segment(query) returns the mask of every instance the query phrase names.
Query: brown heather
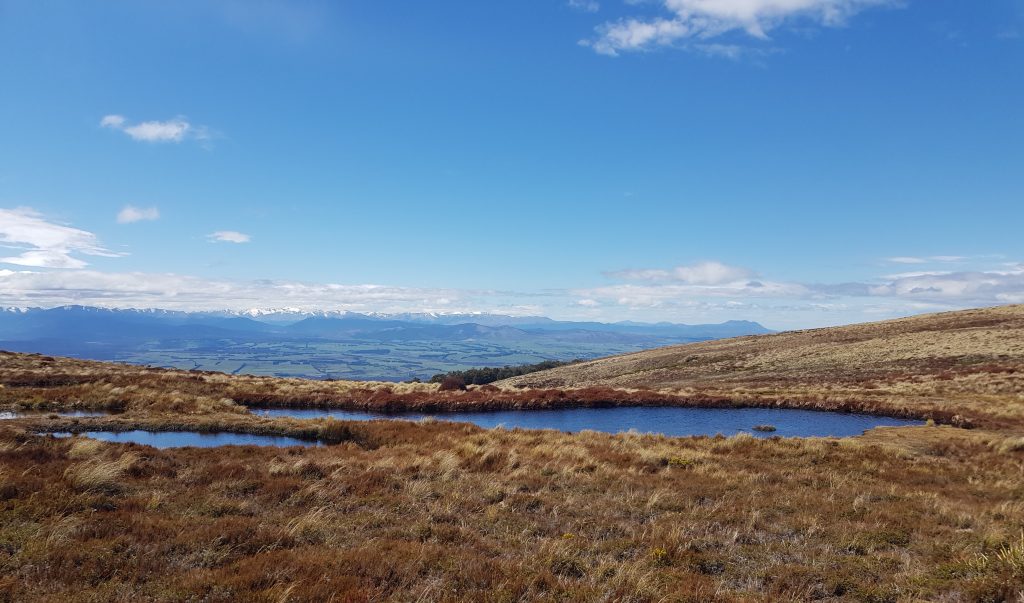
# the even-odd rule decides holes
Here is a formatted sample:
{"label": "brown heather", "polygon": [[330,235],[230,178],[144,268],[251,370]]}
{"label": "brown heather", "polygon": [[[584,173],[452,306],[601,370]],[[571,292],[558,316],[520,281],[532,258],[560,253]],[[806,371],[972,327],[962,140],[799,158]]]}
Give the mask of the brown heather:
{"label": "brown heather", "polygon": [[[528,376],[515,382],[544,386],[543,390],[486,387],[440,392],[436,386],[313,382],[162,370],[28,355],[0,354],[0,409],[114,408],[125,412],[107,417],[73,418],[42,415],[0,422],[0,601],[805,601],[1018,601],[1024,599],[1024,394],[1021,380],[1024,310],[1012,307],[841,328],[677,347]],[[442,422],[293,420],[253,416],[240,403],[384,409],[440,409],[635,404],[750,404],[874,411],[933,419],[948,425],[879,429],[851,439],[670,438],[655,436],[492,430]],[[322,448],[233,448],[171,450],[33,435],[37,432],[139,429],[272,433],[331,442]]]}

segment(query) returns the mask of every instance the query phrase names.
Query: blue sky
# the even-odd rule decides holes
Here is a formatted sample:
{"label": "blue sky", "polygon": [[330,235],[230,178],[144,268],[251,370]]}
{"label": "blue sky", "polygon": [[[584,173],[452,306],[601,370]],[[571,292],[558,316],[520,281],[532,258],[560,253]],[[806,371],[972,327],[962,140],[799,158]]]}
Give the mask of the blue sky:
{"label": "blue sky", "polygon": [[375,311],[486,311],[580,319],[698,322],[748,318],[778,328],[846,323],[944,309],[1024,301],[1024,1],[901,0],[533,0],[497,2],[0,1],[0,305],[43,306],[65,303],[202,309],[287,306]]}

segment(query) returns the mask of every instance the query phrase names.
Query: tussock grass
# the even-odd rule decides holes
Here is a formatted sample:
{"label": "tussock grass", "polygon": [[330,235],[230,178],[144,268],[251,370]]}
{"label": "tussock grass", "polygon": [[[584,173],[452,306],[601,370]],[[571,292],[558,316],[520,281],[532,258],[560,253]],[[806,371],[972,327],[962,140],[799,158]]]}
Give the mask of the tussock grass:
{"label": "tussock grass", "polygon": [[78,460],[90,458],[95,456],[103,449],[104,445],[102,441],[86,438],[75,438],[67,454],[68,458]]}
{"label": "tussock grass", "polygon": [[1010,437],[1004,439],[997,444],[997,448],[1000,452],[1007,453],[1017,453],[1024,452],[1024,436],[1020,436],[1016,437]]}
{"label": "tussock grass", "polygon": [[74,488],[83,491],[97,491],[109,493],[119,493],[123,486],[123,478],[126,471],[139,460],[138,456],[132,453],[125,453],[114,461],[104,461],[95,459],[71,466],[64,473],[64,479],[71,483]]}
{"label": "tussock grass", "polygon": [[[380,422],[361,425],[363,446],[353,441],[321,448],[254,448],[159,450],[107,443],[85,458],[71,458],[75,440],[32,437],[13,425],[0,427],[0,442],[15,444],[0,454],[0,478],[10,489],[0,500],[0,539],[8,578],[0,582],[0,596],[13,600],[110,599],[198,600],[223,591],[235,599],[269,600],[291,586],[290,600],[617,600],[769,601],[786,600],[974,600],[1023,588],[1019,538],[1024,519],[1022,460],[990,446],[994,434],[943,427],[882,430],[851,440],[758,439],[748,436],[674,439],[647,435],[490,430],[444,423]],[[237,430],[253,419],[224,413],[216,419]],[[161,419],[155,415],[136,421],[153,429]],[[931,453],[937,441],[947,444],[940,457]]]}

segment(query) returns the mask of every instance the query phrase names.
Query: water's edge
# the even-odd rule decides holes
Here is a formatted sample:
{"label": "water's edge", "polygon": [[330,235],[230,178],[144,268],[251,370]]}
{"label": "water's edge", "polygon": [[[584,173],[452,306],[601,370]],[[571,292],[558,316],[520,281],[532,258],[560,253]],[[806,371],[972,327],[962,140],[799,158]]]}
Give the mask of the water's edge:
{"label": "water's edge", "polygon": [[299,419],[330,418],[355,421],[384,420],[407,420],[414,421],[430,418],[443,421],[471,423],[488,429],[497,427],[531,429],[552,429],[565,432],[589,430],[610,433],[636,432],[659,434],[674,437],[728,435],[747,433],[760,437],[848,437],[858,435],[874,427],[923,425],[924,421],[865,414],[781,408],[715,408],[652,406],[636,407],[584,408],[529,410],[508,410],[425,413],[416,412],[380,413],[331,409],[249,408],[255,415],[273,418],[285,417]]}
{"label": "water's edge", "polygon": [[[778,408],[642,407],[584,408],[426,413],[375,413],[332,409],[250,408],[250,413],[258,417],[306,420],[328,418],[341,421],[361,422],[381,420],[423,421],[428,420],[473,424],[486,429],[496,428],[538,430],[554,430],[565,432],[595,431],[613,434],[626,432],[683,437],[749,434],[755,437],[850,437],[860,435],[872,428],[923,425],[922,421],[854,413]],[[58,431],[52,432],[41,426],[35,427],[58,437],[68,437],[76,434],[111,442],[130,442],[162,448],[177,447],[209,447],[231,445],[286,446],[316,446],[351,438],[355,432],[343,427],[341,433],[328,435],[323,424],[311,423],[311,429],[294,430],[289,433],[263,433],[227,428],[223,430],[194,430],[185,425],[151,431],[142,423],[121,427],[87,420],[84,424],[71,425],[64,421]],[[108,413],[76,412],[59,413],[7,413],[0,418],[21,418],[57,415],[62,418],[97,417]]]}

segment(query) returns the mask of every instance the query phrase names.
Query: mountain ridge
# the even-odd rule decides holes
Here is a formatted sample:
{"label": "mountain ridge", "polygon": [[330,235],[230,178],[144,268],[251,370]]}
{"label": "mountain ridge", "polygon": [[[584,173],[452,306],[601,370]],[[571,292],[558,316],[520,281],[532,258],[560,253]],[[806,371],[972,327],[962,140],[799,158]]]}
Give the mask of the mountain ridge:
{"label": "mountain ridge", "polygon": [[466,315],[375,315],[351,312],[279,313],[194,312],[154,309],[118,309],[71,305],[53,308],[19,309],[0,312],[0,349],[100,360],[116,360],[176,368],[196,368],[277,376],[392,380],[423,379],[442,371],[592,358],[613,353],[644,349],[660,345],[768,331],[759,324],[737,321],[715,325],[621,325],[559,321],[544,318],[473,315],[480,322],[465,322]]}

